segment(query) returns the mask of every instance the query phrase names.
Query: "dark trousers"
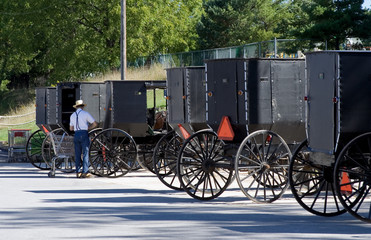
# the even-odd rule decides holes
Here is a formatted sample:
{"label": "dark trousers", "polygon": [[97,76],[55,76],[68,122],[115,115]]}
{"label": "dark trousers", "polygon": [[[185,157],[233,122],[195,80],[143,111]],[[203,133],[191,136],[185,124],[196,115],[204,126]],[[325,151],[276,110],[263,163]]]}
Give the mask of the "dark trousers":
{"label": "dark trousers", "polygon": [[80,130],[82,131],[76,131],[74,137],[75,157],[76,172],[79,172],[81,167],[81,155],[82,157],[83,168],[82,171],[83,173],[87,173],[89,168],[89,150],[90,140],[88,135],[88,131]]}

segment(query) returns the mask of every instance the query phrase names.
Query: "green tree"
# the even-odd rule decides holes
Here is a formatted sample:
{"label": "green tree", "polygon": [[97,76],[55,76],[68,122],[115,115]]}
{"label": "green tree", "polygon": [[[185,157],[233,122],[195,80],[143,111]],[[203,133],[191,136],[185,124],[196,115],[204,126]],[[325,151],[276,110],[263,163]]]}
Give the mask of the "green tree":
{"label": "green tree", "polygon": [[306,18],[298,19],[292,23],[297,27],[292,32],[297,38],[307,38],[316,41],[326,41],[328,49],[339,49],[341,45],[345,40],[346,38],[353,37],[367,38],[371,35],[370,28],[370,17],[366,10],[362,8],[363,0],[299,0],[297,1],[293,1],[297,6],[301,6],[305,13]]}
{"label": "green tree", "polygon": [[197,27],[197,31],[199,35],[200,39],[199,43],[201,48],[210,48],[231,46],[254,42],[269,40],[275,37],[280,37],[279,26],[283,19],[288,17],[287,6],[287,1],[281,0],[211,0],[203,2],[204,13]]}
{"label": "green tree", "polygon": [[[0,1],[0,80],[10,80],[14,87],[17,81],[29,81],[36,84],[54,83],[60,81],[79,80],[120,66],[120,1],[106,0],[73,0],[69,1],[51,0],[19,0],[17,1]],[[127,51],[128,59],[132,60],[139,56],[176,51],[186,51],[194,49],[196,45],[196,38],[195,25],[200,16],[202,0],[157,0],[145,1],[127,0]]]}
{"label": "green tree", "polygon": [[2,79],[12,80],[13,85],[16,80],[30,80],[34,83],[44,80],[41,84],[45,84],[45,80],[52,84],[59,81],[80,79],[95,73],[103,71],[118,64],[117,57],[119,53],[119,28],[115,27],[120,20],[120,6],[113,2],[89,1],[84,0],[64,2],[56,0],[30,0],[26,1],[8,1],[2,2],[3,13],[0,22],[5,25],[0,34],[1,41],[0,54],[4,56],[1,69]]}
{"label": "green tree", "polygon": [[197,35],[195,27],[201,16],[202,6],[202,0],[191,0],[143,1],[129,0],[127,10],[127,30],[128,37],[127,48],[129,60],[133,60],[139,56],[154,55],[158,54],[175,52],[195,50],[197,42]]}

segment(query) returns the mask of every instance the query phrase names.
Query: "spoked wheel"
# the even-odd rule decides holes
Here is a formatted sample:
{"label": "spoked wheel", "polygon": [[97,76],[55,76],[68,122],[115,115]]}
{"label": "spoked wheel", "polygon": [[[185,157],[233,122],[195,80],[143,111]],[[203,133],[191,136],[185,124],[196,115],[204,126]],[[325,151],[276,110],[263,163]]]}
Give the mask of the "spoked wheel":
{"label": "spoked wheel", "polygon": [[143,168],[142,167],[141,165],[140,165],[138,160],[136,161],[135,161],[134,165],[131,171],[135,171]]}
{"label": "spoked wheel", "polygon": [[102,128],[95,128],[91,130],[90,130],[88,134],[89,134],[89,138],[91,142],[97,134],[98,135],[102,130]]}
{"label": "spoked wheel", "polygon": [[177,174],[182,187],[191,197],[201,200],[209,200],[217,197],[222,194],[230,183],[233,175],[233,164],[230,158],[227,158],[224,154],[224,147],[225,143],[219,139],[216,133],[209,130],[202,130],[189,137],[185,142],[180,152],[177,163]]}
{"label": "spoked wheel", "polygon": [[341,152],[336,162],[334,170],[334,182],[337,195],[341,203],[346,210],[355,217],[363,221],[371,223],[371,197],[370,193],[371,185],[371,133],[366,133],[355,138],[346,145]]}
{"label": "spoked wheel", "polygon": [[93,169],[95,174],[105,177],[119,177],[124,175],[128,173],[133,167],[135,163],[136,159],[137,149],[136,144],[134,140],[129,134],[122,130],[112,128],[101,131],[92,141],[89,149],[89,153],[90,163]]}
{"label": "spoked wheel", "polygon": [[250,199],[258,203],[269,203],[279,199],[288,187],[288,172],[289,160],[291,156],[291,152],[285,141],[276,133],[266,130],[260,130],[253,133],[246,137],[239,147],[235,160],[235,165],[236,179],[242,192]]}
{"label": "spoked wheel", "polygon": [[289,175],[290,187],[293,194],[298,203],[306,210],[314,214],[322,216],[335,216],[347,212],[341,205],[338,199],[337,199],[333,182],[333,168],[328,166],[319,165],[310,160],[310,153],[307,140],[304,140],[298,147],[293,154],[291,160],[289,168]]}
{"label": "spoked wheel", "polygon": [[138,145],[138,149],[139,148],[137,156],[137,162],[139,165],[141,167],[155,174],[154,166],[153,165],[153,161],[154,145],[150,144],[142,144]]}
{"label": "spoked wheel", "polygon": [[[44,140],[42,146],[42,155],[43,159],[50,169],[52,166],[52,159],[55,155],[53,148],[53,146],[51,140],[51,135],[47,135]],[[66,162],[64,159],[60,158],[61,159],[56,159],[55,165],[56,169],[61,170],[65,172],[73,172],[75,169],[75,159],[73,158],[69,158]],[[67,134],[61,127],[50,132],[54,134],[55,135],[67,135]]]}
{"label": "spoked wheel", "polygon": [[184,189],[181,186],[176,173],[176,166],[179,152],[182,146],[183,140],[174,132],[176,131],[171,131],[162,137],[157,144],[154,152],[153,157],[154,169],[157,176],[161,182],[170,188],[176,190],[180,190]]}
{"label": "spoked wheel", "polygon": [[42,130],[38,130],[31,134],[31,135],[27,141],[26,146],[26,151],[27,157],[31,164],[37,168],[41,169],[42,170],[49,170],[50,168],[48,164],[43,160],[42,153],[42,145],[44,140],[46,136],[44,132]]}
{"label": "spoked wheel", "polygon": [[[95,137],[96,136],[102,131],[102,128],[95,128],[89,131],[89,133],[90,145]],[[89,172],[95,175],[99,175],[96,173],[95,172],[94,168],[91,167],[93,166],[89,166]],[[80,163],[80,166],[82,166],[82,163]]]}

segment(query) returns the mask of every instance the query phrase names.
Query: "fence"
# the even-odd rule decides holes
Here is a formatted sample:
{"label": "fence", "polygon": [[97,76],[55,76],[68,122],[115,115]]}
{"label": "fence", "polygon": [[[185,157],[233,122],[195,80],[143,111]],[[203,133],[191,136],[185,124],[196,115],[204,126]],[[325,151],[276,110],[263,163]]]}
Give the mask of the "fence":
{"label": "fence", "polygon": [[301,58],[302,52],[311,50],[315,47],[307,40],[283,39],[273,39],[275,40],[254,43],[240,46],[207,50],[196,51],[168,54],[164,54],[156,56],[147,56],[138,58],[137,60],[128,64],[128,66],[135,67],[142,67],[146,65],[152,65],[156,63],[159,63],[166,68],[170,67],[189,66],[200,66],[204,65],[205,60],[225,58],[270,58],[274,57],[285,58]]}

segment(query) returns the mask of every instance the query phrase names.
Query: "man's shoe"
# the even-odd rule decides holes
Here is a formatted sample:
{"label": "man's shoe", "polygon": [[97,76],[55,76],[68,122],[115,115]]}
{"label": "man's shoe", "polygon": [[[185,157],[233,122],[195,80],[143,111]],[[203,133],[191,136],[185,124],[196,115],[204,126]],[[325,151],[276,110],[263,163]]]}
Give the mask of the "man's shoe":
{"label": "man's shoe", "polygon": [[80,172],[76,173],[76,177],[79,178],[83,177],[82,176],[82,174],[83,173]]}
{"label": "man's shoe", "polygon": [[89,173],[82,173],[81,178],[90,178],[93,176]]}

